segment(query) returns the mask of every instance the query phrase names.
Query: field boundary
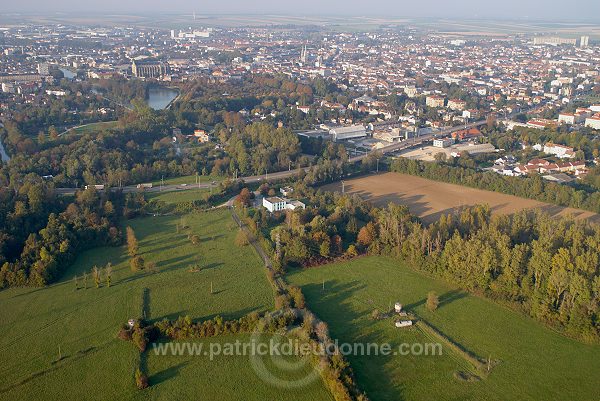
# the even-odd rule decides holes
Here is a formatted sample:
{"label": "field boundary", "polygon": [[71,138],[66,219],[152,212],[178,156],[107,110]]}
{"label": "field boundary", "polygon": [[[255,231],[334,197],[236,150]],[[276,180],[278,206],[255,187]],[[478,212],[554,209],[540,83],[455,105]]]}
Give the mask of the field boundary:
{"label": "field boundary", "polygon": [[491,361],[483,362],[483,360],[465,347],[452,340],[434,327],[421,318],[419,316],[419,320],[416,322],[416,326],[420,329],[422,333],[428,337],[441,342],[455,354],[467,363],[471,369],[472,373],[476,374],[479,378],[485,378],[489,375],[492,366]]}

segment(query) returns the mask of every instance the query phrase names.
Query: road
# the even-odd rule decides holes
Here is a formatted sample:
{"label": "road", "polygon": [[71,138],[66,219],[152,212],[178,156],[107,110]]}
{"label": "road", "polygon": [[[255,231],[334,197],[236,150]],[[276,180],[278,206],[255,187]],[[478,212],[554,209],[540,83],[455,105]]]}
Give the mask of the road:
{"label": "road", "polygon": [[[178,184],[172,184],[160,186],[154,186],[151,188],[140,189],[135,186],[126,186],[121,188],[124,193],[133,193],[141,191],[148,193],[165,192],[180,191],[198,189],[209,189],[218,187],[218,183],[210,183],[206,184],[190,184],[186,185]],[[276,180],[287,178],[298,174],[301,170],[308,171],[311,167],[307,167],[302,169],[296,169],[257,176],[241,177],[240,179],[247,183],[256,183],[266,181],[271,179]],[[56,188],[55,193],[62,195],[72,195],[82,188]]]}
{"label": "road", "polygon": [[[392,144],[377,150],[383,154],[392,153],[418,146],[433,140],[434,136],[443,136],[460,129],[477,127],[486,124],[485,120],[469,123],[463,127],[451,127],[426,135],[410,140]],[[311,167],[294,169],[261,175],[243,177],[239,178],[246,183],[256,183],[271,180],[279,180],[291,177],[296,175],[303,170],[307,173]],[[178,185],[167,185],[144,189],[144,192],[160,192],[179,191],[195,189],[207,189],[214,188],[219,184],[190,184],[186,186]],[[73,188],[57,188],[56,193],[63,195],[71,195],[81,189]],[[368,154],[363,154],[349,159],[349,163],[356,163],[360,162],[368,156]],[[140,192],[137,186],[127,186],[122,188],[124,193]]]}

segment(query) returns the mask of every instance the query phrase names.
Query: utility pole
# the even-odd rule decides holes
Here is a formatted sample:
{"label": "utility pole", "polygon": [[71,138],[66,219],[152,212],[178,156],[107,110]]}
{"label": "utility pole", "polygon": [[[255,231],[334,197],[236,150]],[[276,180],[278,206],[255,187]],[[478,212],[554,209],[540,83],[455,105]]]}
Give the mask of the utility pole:
{"label": "utility pole", "polygon": [[342,185],[342,194],[345,194],[345,182],[343,181],[341,181]]}
{"label": "utility pole", "polygon": [[376,172],[379,173],[379,158],[377,158],[376,161],[377,163]]}
{"label": "utility pole", "polygon": [[265,181],[268,181],[268,169],[265,169]]}
{"label": "utility pole", "polygon": [[164,174],[161,178],[160,192],[162,192],[164,184]]}
{"label": "utility pole", "polygon": [[291,171],[291,161],[289,161],[289,167],[288,171]]}

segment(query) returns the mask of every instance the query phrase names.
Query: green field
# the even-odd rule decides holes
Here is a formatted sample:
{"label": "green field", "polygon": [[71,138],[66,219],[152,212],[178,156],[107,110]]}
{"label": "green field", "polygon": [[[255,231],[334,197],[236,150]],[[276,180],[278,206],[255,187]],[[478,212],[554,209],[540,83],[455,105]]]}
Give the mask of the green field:
{"label": "green field", "polygon": [[207,193],[211,190],[207,189],[186,189],[186,190],[163,192],[151,192],[145,194],[146,198],[148,201],[152,200],[163,201],[170,204],[186,202],[190,202],[201,199],[202,195]]}
{"label": "green field", "polygon": [[[195,399],[202,391],[217,394],[230,378],[233,383],[255,382],[248,360],[236,359],[227,364],[227,370],[200,358],[178,362],[176,357],[148,357],[148,372],[150,383],[158,385],[142,392],[134,389],[133,374],[140,355],[132,344],[116,339],[117,330],[128,318],[141,316],[143,304],[149,320],[174,319],[181,315],[189,315],[194,319],[203,320],[219,314],[227,319],[238,318],[252,311],[265,311],[273,308],[273,291],[266,277],[263,265],[250,247],[240,248],[233,245],[236,232],[229,211],[224,210],[184,216],[182,221],[191,228],[184,233],[176,234],[176,226],[183,218],[175,216],[141,218],[127,222],[136,231],[142,257],[157,264],[157,273],[131,273],[125,247],[96,249],[82,253],[61,282],[45,288],[3,290],[0,294],[0,400],[77,399],[90,400],[169,399],[172,389],[190,386],[198,391],[176,399]],[[76,290],[73,275],[81,275],[95,265],[103,266],[109,262],[113,263],[113,284],[109,287],[95,288],[90,275],[87,289]],[[286,392],[278,388],[262,385],[264,399],[281,399]],[[298,399],[314,400],[326,390],[320,381],[306,391],[307,397]],[[202,243],[193,246],[187,238],[188,231],[199,235]],[[205,268],[199,272],[189,272],[189,266],[198,262]],[[218,380],[206,371],[229,375]],[[60,348],[62,359],[57,362]]]}
{"label": "green field", "polygon": [[[148,366],[150,371],[156,372],[152,386],[148,389],[149,393],[148,399],[157,400],[190,400],[231,401],[235,400],[254,401],[277,400],[297,400],[328,401],[333,400],[326,388],[317,382],[307,386],[284,388],[274,387],[262,378],[257,375],[245,356],[216,356],[212,362],[207,357],[191,356],[186,357],[176,356],[156,356],[152,350],[148,354]],[[268,372],[275,372],[277,378],[292,383],[307,377],[312,377],[313,367],[309,364],[301,364],[301,367],[288,370],[279,366],[282,362],[293,364],[298,362],[291,358],[284,358],[280,360],[272,360],[268,357],[262,359]],[[250,336],[246,335],[220,337],[209,342],[213,343],[234,342],[238,340],[242,342],[250,342]],[[178,380],[167,380],[173,374],[177,374]],[[208,346],[208,340],[196,341]],[[315,380],[321,380],[316,375]]]}
{"label": "green field", "polygon": [[74,134],[79,135],[90,134],[94,134],[99,132],[103,130],[107,130],[118,127],[118,121],[110,121],[108,122],[101,122],[86,124],[78,127],[72,128],[65,132],[65,134]]}
{"label": "green field", "polygon": [[[396,349],[400,343],[432,343],[432,339],[424,335],[418,328],[399,329],[393,328],[393,320],[372,321],[369,316],[376,307],[382,312],[395,302],[401,302],[453,341],[479,357],[499,361],[487,378],[473,382],[455,379],[454,372],[467,370],[469,366],[464,359],[444,346],[442,356],[347,356],[357,375],[358,382],[373,401],[390,400],[568,400],[597,400],[600,393],[600,346],[585,345],[565,337],[520,314],[487,300],[463,293],[442,282],[426,277],[411,270],[398,261],[381,257],[365,257],[353,261],[300,271],[291,272],[288,277],[292,283],[301,286],[312,311],[329,324],[331,336],[345,342],[386,342]],[[439,294],[441,303],[438,311],[430,312],[423,306],[427,293],[433,289]]]}
{"label": "green field", "polygon": [[[197,184],[197,175],[191,175],[189,176],[167,178],[164,179],[164,185],[174,185],[185,184],[192,185]],[[213,182],[219,182],[223,180],[223,177],[199,176],[201,184],[207,184]],[[162,184],[160,179],[153,182],[153,186],[158,186]]]}

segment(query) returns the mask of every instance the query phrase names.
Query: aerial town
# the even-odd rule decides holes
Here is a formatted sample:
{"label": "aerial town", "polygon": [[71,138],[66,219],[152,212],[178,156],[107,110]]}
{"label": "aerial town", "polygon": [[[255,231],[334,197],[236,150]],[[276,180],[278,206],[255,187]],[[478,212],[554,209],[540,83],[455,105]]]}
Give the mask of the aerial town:
{"label": "aerial town", "polygon": [[[577,39],[543,36],[528,37],[523,35],[495,39],[460,37],[406,28],[352,34],[319,32],[307,39],[303,30],[271,30],[264,28],[205,28],[164,30],[132,28],[95,28],[80,26],[45,26],[25,25],[0,29],[3,56],[0,60],[0,78],[3,94],[0,100],[0,119],[9,119],[19,105],[45,105],[49,98],[65,96],[69,91],[63,81],[107,80],[117,78],[147,80],[173,86],[204,77],[217,82],[236,82],[253,75],[280,75],[302,81],[320,77],[336,84],[341,90],[357,94],[354,98],[337,99],[315,96],[288,106],[307,114],[312,110],[333,110],[337,118],[321,121],[299,135],[326,137],[335,141],[349,140],[350,152],[368,151],[425,134],[441,137],[422,152],[413,152],[412,157],[431,159],[440,150],[457,158],[464,151],[474,154],[498,151],[491,144],[472,143],[480,134],[477,129],[444,135],[443,128],[464,126],[493,117],[510,129],[521,127],[541,129],[562,125],[566,129],[587,128],[600,131],[600,105],[585,101],[600,90],[600,48],[584,35]],[[91,112],[99,116],[114,117],[116,104],[106,97],[103,104],[95,110],[67,110],[73,114]],[[537,165],[500,165],[492,168],[502,174],[520,174],[539,169]],[[571,172],[577,175],[586,173],[583,159],[575,165],[565,166],[552,165],[543,172]],[[255,116],[243,108],[242,115],[264,119],[269,110]],[[522,144],[548,150],[553,144]],[[352,110],[370,118],[357,120],[352,117]],[[77,96],[93,96],[97,93],[78,93]],[[402,99],[402,108],[398,109],[398,97]],[[570,148],[569,159],[576,155]]]}
{"label": "aerial town", "polygon": [[[226,8],[227,14],[174,11],[188,0],[159,5],[147,0],[148,15],[120,14],[132,2],[119,0],[118,9],[79,14],[59,11],[76,6],[67,0],[56,0],[56,10],[41,15],[15,3],[0,19],[0,377],[0,400],[169,400],[428,401],[483,400],[496,401],[597,400],[600,393],[600,31],[594,2],[566,7],[572,15],[545,20],[540,15],[501,19],[488,3],[471,6],[487,18],[274,15],[272,2],[267,13],[238,14],[231,0],[202,6]],[[470,2],[434,1],[443,13],[452,13]],[[333,4],[353,13],[366,5],[352,0]],[[515,0],[504,0],[510,11],[530,7]],[[76,7],[96,9],[104,4],[80,3]],[[402,7],[374,0],[392,11]]]}

